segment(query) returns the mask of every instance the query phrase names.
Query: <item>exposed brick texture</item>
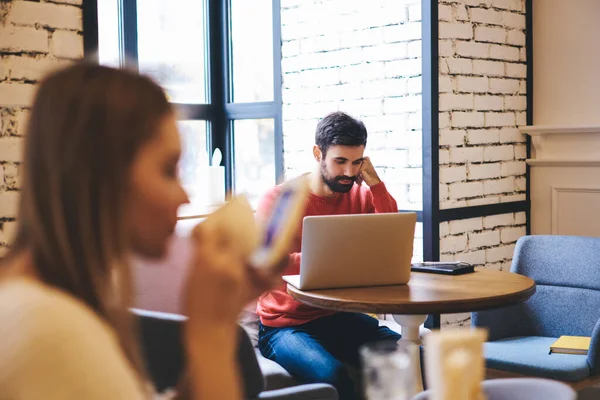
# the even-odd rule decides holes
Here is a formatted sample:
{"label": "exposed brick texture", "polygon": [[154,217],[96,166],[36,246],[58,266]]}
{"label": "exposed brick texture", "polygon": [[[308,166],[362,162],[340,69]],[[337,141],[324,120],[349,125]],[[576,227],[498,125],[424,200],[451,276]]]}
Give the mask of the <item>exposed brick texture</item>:
{"label": "exposed brick texture", "polygon": [[[483,267],[501,271],[509,271],[516,241],[526,233],[526,216],[523,212],[460,220],[440,223],[440,244],[442,261],[466,261],[478,267]],[[442,325],[465,326],[470,323],[470,314],[466,313],[442,315]]]}
{"label": "exposed brick texture", "polygon": [[36,84],[43,75],[83,55],[82,20],[82,0],[54,0],[37,2],[17,0],[12,0],[3,4],[0,16],[0,257],[4,254],[6,247],[14,235],[20,180],[19,175],[22,159],[22,146],[30,107]]}
{"label": "exposed brick texture", "polygon": [[441,246],[444,260],[466,261],[478,266],[505,271],[509,270],[515,243],[520,237],[525,235],[525,213],[512,213],[455,221],[445,222],[440,225]]}
{"label": "exposed brick texture", "polygon": [[498,203],[511,199],[523,197],[525,193],[514,177],[525,176],[525,152],[518,149],[526,142],[524,136],[519,134],[515,127],[525,123],[526,99],[525,87],[526,73],[525,60],[521,58],[525,44],[525,0],[454,1],[442,0],[439,5],[440,25],[440,125],[445,124],[440,131],[440,154],[441,172],[464,168],[464,174],[444,174],[445,179],[440,181],[440,192],[448,195],[440,198],[441,209]]}
{"label": "exposed brick texture", "polygon": [[[517,125],[525,125],[526,100],[525,19],[525,0],[441,0],[439,6],[440,33],[439,72],[440,97],[439,102],[440,208],[444,209],[525,200],[525,163],[526,153],[525,138],[517,131]],[[440,223],[440,238],[441,260],[466,261],[478,266],[505,271],[509,270],[516,240],[525,234],[526,213],[516,213]],[[442,315],[442,325],[469,325],[470,314]]]}

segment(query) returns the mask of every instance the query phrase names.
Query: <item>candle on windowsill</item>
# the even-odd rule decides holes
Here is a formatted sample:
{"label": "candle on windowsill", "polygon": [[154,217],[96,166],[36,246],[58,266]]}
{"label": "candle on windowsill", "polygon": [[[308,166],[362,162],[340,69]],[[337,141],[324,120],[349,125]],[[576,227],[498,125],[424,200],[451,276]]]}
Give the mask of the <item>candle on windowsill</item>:
{"label": "candle on windowsill", "polygon": [[212,158],[212,165],[199,167],[197,171],[198,187],[199,190],[198,197],[201,203],[205,206],[217,206],[223,204],[225,201],[225,167],[220,165],[222,157],[221,153],[219,149],[215,149]]}
{"label": "candle on windowsill", "polygon": [[225,201],[225,171],[224,166],[215,165],[207,167],[207,180],[205,188],[206,194],[207,205],[211,206],[223,204]]}

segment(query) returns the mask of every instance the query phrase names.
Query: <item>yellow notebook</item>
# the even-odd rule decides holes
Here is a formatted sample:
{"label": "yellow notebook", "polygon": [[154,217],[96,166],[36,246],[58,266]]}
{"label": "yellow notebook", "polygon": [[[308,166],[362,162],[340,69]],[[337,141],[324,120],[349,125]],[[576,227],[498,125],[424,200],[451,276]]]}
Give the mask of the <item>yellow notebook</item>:
{"label": "yellow notebook", "polygon": [[555,353],[572,354],[587,355],[590,344],[591,340],[591,337],[570,336],[562,336],[554,342],[550,347],[550,353],[548,354]]}

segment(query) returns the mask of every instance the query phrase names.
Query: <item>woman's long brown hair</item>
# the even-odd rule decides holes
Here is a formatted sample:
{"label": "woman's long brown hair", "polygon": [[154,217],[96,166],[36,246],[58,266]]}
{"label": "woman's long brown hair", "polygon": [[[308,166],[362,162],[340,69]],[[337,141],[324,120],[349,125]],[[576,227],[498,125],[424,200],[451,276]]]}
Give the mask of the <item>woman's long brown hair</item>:
{"label": "woman's long brown hair", "polygon": [[158,123],[173,111],[162,89],[149,79],[132,72],[84,63],[80,63],[54,73],[41,82],[33,105],[26,135],[21,195],[17,220],[17,232],[9,253],[13,255],[27,250],[32,254],[36,273],[46,283],[69,293],[85,303],[115,329],[124,352],[141,379],[145,377],[133,322],[128,310],[132,300],[132,278],[129,266],[128,219],[127,201],[132,163],[137,152],[157,131]]}

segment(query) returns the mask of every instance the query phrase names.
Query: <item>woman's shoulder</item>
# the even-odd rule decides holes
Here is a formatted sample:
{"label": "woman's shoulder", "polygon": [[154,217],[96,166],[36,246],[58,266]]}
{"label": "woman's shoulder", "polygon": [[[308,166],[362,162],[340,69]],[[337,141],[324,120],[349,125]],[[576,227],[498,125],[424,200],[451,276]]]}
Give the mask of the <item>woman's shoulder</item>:
{"label": "woman's shoulder", "polygon": [[95,313],[84,304],[70,295],[62,291],[28,278],[10,278],[0,282],[0,318],[3,322],[0,331],[12,330],[17,327],[42,329],[46,325],[56,328],[60,328],[58,321],[68,321],[71,329],[79,327],[90,326],[104,330],[109,329]]}
{"label": "woman's shoulder", "polygon": [[[0,283],[0,355],[0,386],[9,393],[8,398],[31,398],[23,393],[33,388],[25,382],[37,381],[36,396],[43,391],[48,392],[46,398],[85,398],[91,399],[112,398],[140,398],[140,387],[121,350],[115,333],[105,322],[83,303],[66,293],[30,279],[20,278],[10,278]],[[73,394],[86,394],[81,397]]]}
{"label": "woman's shoulder", "polygon": [[105,344],[111,346],[116,342],[116,338],[110,327],[104,322],[86,305],[72,296],[62,291],[28,278],[10,278],[0,283],[0,343],[0,348],[5,360],[10,353],[35,348],[41,355],[46,351],[45,347],[60,346],[74,340],[78,342],[84,341],[90,343],[95,342],[96,346]]}

